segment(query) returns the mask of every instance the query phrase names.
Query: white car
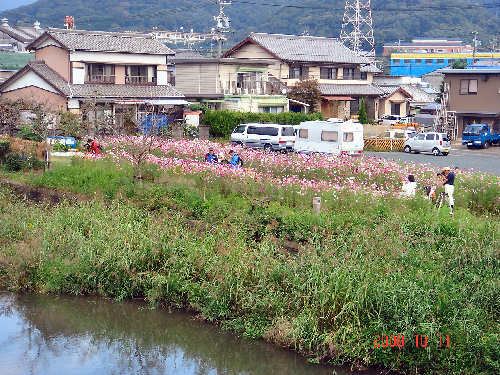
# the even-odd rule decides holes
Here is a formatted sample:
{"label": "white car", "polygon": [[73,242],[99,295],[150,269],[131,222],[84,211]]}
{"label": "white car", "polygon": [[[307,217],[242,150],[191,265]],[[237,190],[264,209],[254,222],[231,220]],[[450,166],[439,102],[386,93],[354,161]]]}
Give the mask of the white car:
{"label": "white car", "polygon": [[441,154],[445,156],[448,155],[451,149],[451,141],[446,133],[428,132],[418,134],[412,138],[406,139],[404,146],[404,151],[407,153],[411,153],[412,151],[416,153],[423,152],[430,152],[434,155],[437,156]]}
{"label": "white car", "polygon": [[263,148],[264,150],[283,151],[293,151],[293,147],[295,140],[295,131],[293,125],[265,124],[251,123],[249,124],[242,124],[235,128],[231,136],[231,143],[254,148]]}
{"label": "white car", "polygon": [[399,139],[406,139],[414,137],[417,133],[413,130],[397,129],[390,129],[392,130],[388,130],[383,134],[382,138]]}

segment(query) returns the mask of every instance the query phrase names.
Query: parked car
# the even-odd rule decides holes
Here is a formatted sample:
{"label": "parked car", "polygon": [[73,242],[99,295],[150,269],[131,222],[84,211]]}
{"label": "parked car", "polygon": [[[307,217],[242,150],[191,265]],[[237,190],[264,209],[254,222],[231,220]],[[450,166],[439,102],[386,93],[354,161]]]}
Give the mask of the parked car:
{"label": "parked car", "polygon": [[385,131],[382,137],[382,138],[399,139],[406,139],[414,137],[417,134],[415,130],[397,129],[392,129]]}
{"label": "parked car", "polygon": [[328,121],[307,121],[295,126],[296,132],[296,139],[294,149],[297,152],[309,154],[312,153],[322,153],[338,155],[342,154],[353,155],[361,155],[364,147],[363,130],[363,126],[359,123],[350,120],[345,122],[339,123]]}
{"label": "parked car", "polygon": [[434,155],[437,156],[441,154],[445,156],[449,154],[451,147],[451,141],[446,133],[426,132],[428,133],[421,133],[412,138],[408,138],[405,142],[404,147],[404,151],[407,153],[413,152],[417,153],[422,152],[430,152]]}
{"label": "parked car", "polygon": [[494,144],[500,144],[500,130],[496,130],[491,128],[489,124],[471,124],[467,125],[463,132],[462,137],[462,144],[467,146],[468,148],[477,147],[487,148]]}
{"label": "parked car", "polygon": [[235,128],[231,136],[231,143],[254,148],[262,148],[266,150],[283,151],[292,151],[295,140],[295,133],[293,125],[265,124],[251,123],[249,124],[242,124]]}

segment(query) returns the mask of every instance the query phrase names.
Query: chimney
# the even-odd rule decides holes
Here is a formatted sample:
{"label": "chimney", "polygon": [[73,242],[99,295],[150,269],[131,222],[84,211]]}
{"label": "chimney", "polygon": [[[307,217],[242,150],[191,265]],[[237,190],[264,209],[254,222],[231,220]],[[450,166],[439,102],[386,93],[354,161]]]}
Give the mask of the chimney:
{"label": "chimney", "polygon": [[1,21],[1,25],[4,26],[9,26],[8,23],[8,19],[6,18],[2,18]]}
{"label": "chimney", "polygon": [[41,29],[40,27],[40,23],[39,21],[35,21],[33,25],[33,26],[35,30],[39,30]]}

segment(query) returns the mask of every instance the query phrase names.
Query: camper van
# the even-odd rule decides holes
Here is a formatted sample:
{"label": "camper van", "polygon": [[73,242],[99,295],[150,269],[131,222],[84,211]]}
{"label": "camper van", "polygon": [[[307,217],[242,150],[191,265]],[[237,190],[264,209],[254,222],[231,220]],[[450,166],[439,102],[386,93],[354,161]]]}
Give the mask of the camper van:
{"label": "camper van", "polygon": [[301,153],[322,153],[338,155],[342,154],[353,155],[361,155],[364,147],[363,132],[363,126],[359,123],[350,120],[342,123],[336,123],[325,121],[311,121],[303,122],[299,125],[295,126],[296,136],[294,147],[295,151]]}

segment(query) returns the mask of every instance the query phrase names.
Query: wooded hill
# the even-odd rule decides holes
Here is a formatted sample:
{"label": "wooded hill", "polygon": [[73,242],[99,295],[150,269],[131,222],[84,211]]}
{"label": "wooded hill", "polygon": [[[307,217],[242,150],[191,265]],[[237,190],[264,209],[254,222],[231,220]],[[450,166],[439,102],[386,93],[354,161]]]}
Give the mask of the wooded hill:
{"label": "wooded hill", "polygon": [[[39,0],[32,4],[0,13],[0,17],[8,17],[11,24],[31,24],[38,19],[43,26],[62,27],[65,15],[74,15],[77,28],[95,30],[149,30],[155,26],[161,29],[176,29],[182,26],[187,30],[192,28],[201,32],[208,32],[214,25],[213,16],[219,12],[215,0],[72,0]],[[372,0],[376,43],[379,48],[384,42],[407,40],[418,37],[459,38],[470,43],[472,38],[471,31],[477,30],[484,46],[488,46],[493,37],[500,35],[500,0]],[[292,34],[301,34],[305,31],[312,35],[339,37],[345,0],[235,0],[232,5],[227,7],[227,13],[231,18],[234,31],[229,35],[230,43],[240,40],[253,31]]]}

